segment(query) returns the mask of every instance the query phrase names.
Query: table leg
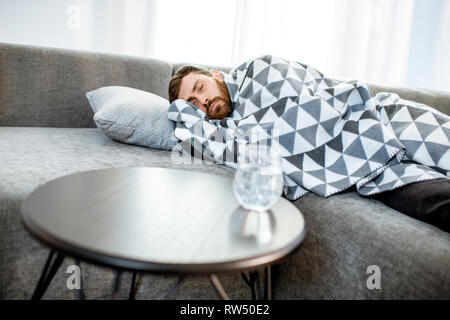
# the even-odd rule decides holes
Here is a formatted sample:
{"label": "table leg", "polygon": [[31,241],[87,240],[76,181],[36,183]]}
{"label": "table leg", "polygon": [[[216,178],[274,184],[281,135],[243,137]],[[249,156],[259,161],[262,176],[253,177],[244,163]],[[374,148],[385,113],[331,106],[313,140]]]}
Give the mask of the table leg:
{"label": "table leg", "polygon": [[135,292],[136,288],[135,290],[136,277],[137,273],[135,272],[133,272],[132,280],[130,290],[129,296],[128,300],[134,300],[135,296]]}
{"label": "table leg", "polygon": [[271,276],[272,278],[271,272],[272,274],[270,265],[268,265],[265,269],[265,286],[264,295],[265,299],[270,300],[272,300],[272,281]]}
{"label": "table leg", "polygon": [[118,295],[118,293],[120,286],[120,282],[122,271],[118,269],[116,272],[113,286],[112,295],[111,299],[113,300],[117,299]]}
{"label": "table leg", "polygon": [[226,293],[220,281],[215,274],[211,274],[210,277],[210,279],[214,287],[217,291],[223,300],[230,300],[230,299]]}
{"label": "table leg", "polygon": [[51,250],[37,285],[34,292],[32,296],[32,300],[37,300],[41,299],[52,280],[58,269],[62,263],[64,259],[64,255],[57,253],[56,259],[52,260],[55,252]]}
{"label": "table leg", "polygon": [[263,300],[263,294],[261,288],[262,287],[261,283],[261,279],[259,271],[255,271],[255,280],[257,291],[257,299],[259,300]]}
{"label": "table leg", "polygon": [[75,263],[78,267],[80,270],[80,289],[76,291],[78,291],[78,296],[79,300],[85,300],[85,297],[83,288],[83,284],[81,268],[81,261],[79,259],[75,259]]}
{"label": "table leg", "polygon": [[243,273],[241,273],[241,275],[244,281],[249,287],[251,291],[252,300],[256,300],[256,292],[255,288],[256,276],[256,272],[252,271],[249,272],[249,276],[247,279],[247,276]]}
{"label": "table leg", "polygon": [[183,280],[184,279],[184,275],[180,275],[177,282],[176,283],[171,289],[168,294],[163,298],[166,300],[167,300],[171,299],[174,294],[176,290],[179,286]]}
{"label": "table leg", "polygon": [[[244,281],[251,290],[252,301],[257,299],[260,300],[266,299],[271,300],[272,298],[272,290],[271,275],[271,271],[270,266],[266,266],[264,270],[264,296],[261,289],[261,283],[259,271],[250,271],[248,279],[244,273],[241,273],[242,277]],[[256,288],[254,287],[256,283]]]}

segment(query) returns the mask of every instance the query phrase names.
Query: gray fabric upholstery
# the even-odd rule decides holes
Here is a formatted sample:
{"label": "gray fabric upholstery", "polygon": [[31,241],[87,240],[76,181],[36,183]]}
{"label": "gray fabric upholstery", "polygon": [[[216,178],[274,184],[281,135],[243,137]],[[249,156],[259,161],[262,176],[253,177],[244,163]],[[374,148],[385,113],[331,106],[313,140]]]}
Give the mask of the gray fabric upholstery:
{"label": "gray fabric upholstery", "polygon": [[[353,192],[348,192],[325,199],[314,195],[308,195],[295,202],[305,216],[307,227],[307,235],[304,242],[296,251],[280,264],[274,278],[274,297],[278,299],[307,299],[424,298],[450,298],[450,275],[447,268],[450,263],[450,235],[438,229],[388,208],[378,201],[363,199]],[[48,248],[35,240],[24,228],[20,222],[20,204],[33,189],[54,178],[81,171],[112,167],[139,166],[176,167],[170,162],[170,152],[122,144],[111,140],[97,129],[33,128],[0,127],[0,145],[2,165],[0,169],[0,269],[1,299],[25,299],[30,296],[46,259]],[[111,292],[114,276],[113,270],[82,262],[82,272],[87,299],[108,299]],[[141,280],[137,298],[162,299],[176,281],[176,276],[146,274]],[[219,299],[206,277],[191,276],[177,292],[176,298],[194,299],[198,298]],[[64,272],[74,259],[67,259],[52,283],[45,298],[50,299],[77,299],[76,292],[68,290],[65,285],[68,276]],[[231,297],[247,300],[249,293],[238,274],[228,274],[219,276]],[[369,265],[379,265],[382,273],[382,290],[367,290],[366,285],[366,270]],[[183,168],[227,176],[233,175],[232,169],[216,165],[188,165]],[[122,281],[120,296],[125,299],[130,281],[130,273],[124,273]]]}
{"label": "gray fabric upholstery", "polygon": [[375,84],[368,82],[369,87],[370,87],[373,94],[374,95],[380,92],[393,92],[398,94],[401,98],[425,104],[438,110],[446,114],[450,114],[450,92],[439,91],[435,91],[423,89],[414,88],[398,87],[390,87],[378,84]]}
{"label": "gray fabric upholstery", "polygon": [[[373,96],[380,92],[390,92],[398,94],[402,99],[409,100],[425,104],[438,110],[446,114],[450,114],[450,92],[415,88],[404,87],[398,86],[388,86],[368,81],[360,80],[368,85],[371,90]],[[336,80],[341,82],[348,81],[354,79],[344,78],[336,78]]]}
{"label": "gray fabric upholstery", "polygon": [[[209,65],[202,65],[210,70],[215,70],[222,71],[228,73],[230,72],[232,68],[230,67],[225,66]],[[194,63],[190,63],[186,62],[184,63],[172,63],[173,67],[172,75],[180,68],[185,65],[189,65]]]}
{"label": "gray fabric upholstery", "polygon": [[[40,243],[27,232],[20,221],[20,204],[33,189],[46,182],[55,178],[77,172],[112,167],[144,166],[155,167],[174,167],[171,161],[170,152],[118,143],[108,138],[98,129],[42,128],[0,127],[0,178],[0,271],[0,299],[26,299],[30,298],[46,260],[49,248]],[[110,299],[114,276],[113,269],[98,267],[82,262],[82,274],[85,285],[86,297],[92,299]],[[137,298],[162,299],[178,278],[172,275],[163,277],[148,274],[143,277],[142,285],[139,289]],[[220,298],[209,282],[208,277],[188,277],[175,297],[215,299]],[[67,259],[59,270],[44,298],[53,299],[77,299],[76,292],[68,290],[66,286],[67,275],[65,271],[69,265],[74,264],[73,259]],[[239,275],[232,274],[219,276],[226,287],[231,288],[230,294],[236,298],[246,298],[249,293]],[[222,175],[232,175],[232,169],[221,166],[192,165],[187,167],[176,167]],[[131,279],[127,272],[122,282],[120,297],[126,299]],[[192,283],[193,279],[198,279],[197,283]]]}
{"label": "gray fabric upholstery", "polygon": [[0,110],[7,112],[6,116],[0,117],[0,126],[34,126],[57,127],[95,127],[92,117],[93,113],[85,96],[85,92],[106,86],[127,86],[146,91],[168,98],[167,88],[172,72],[172,66],[166,62],[129,56],[120,56],[77,51],[7,44],[0,44],[0,91],[1,103]]}
{"label": "gray fabric upholstery", "polygon": [[[280,264],[275,280],[276,286],[275,295],[276,299],[450,299],[450,273],[448,269],[450,262],[450,234],[430,225],[405,215],[384,205],[380,202],[362,198],[355,192],[346,192],[325,199],[310,193],[294,203],[303,212],[308,230],[308,234],[304,242],[297,251]],[[379,266],[381,274],[381,289],[367,289],[366,282],[369,276],[366,269],[372,265]]]}
{"label": "gray fabric upholstery", "polygon": [[[184,63],[174,64],[148,59],[5,44],[0,45],[0,299],[29,299],[48,255],[48,248],[39,242],[27,232],[20,221],[20,204],[32,190],[51,179],[76,172],[111,167],[138,166],[175,167],[170,159],[170,152],[123,144],[109,139],[98,129],[94,129],[93,114],[84,95],[87,91],[109,85],[120,85],[133,87],[167,97],[167,85],[173,72]],[[353,192],[346,192],[325,199],[310,193],[294,203],[306,217],[307,233],[304,242],[289,256],[274,267],[274,298],[279,299],[450,299],[450,235],[441,230],[393,210],[374,200],[365,199]],[[81,262],[83,284],[87,299],[110,299],[115,274],[113,269]],[[402,88],[392,88],[369,84],[374,92],[387,91],[398,93],[402,98],[426,103],[449,115],[450,97],[448,93]],[[178,278],[174,275],[147,274],[138,278],[137,299],[162,299]],[[174,299],[220,299],[206,276],[189,276],[177,290]],[[67,290],[65,269],[75,261],[68,257],[57,273],[43,299],[78,299],[77,291]],[[250,293],[239,274],[218,275],[231,299],[250,299]],[[225,167],[193,164],[176,167],[227,176],[232,176],[233,170]],[[368,290],[366,268],[371,265],[378,265],[381,271],[381,290]],[[127,298],[132,273],[124,272],[118,298]],[[231,68],[208,66],[226,72]]]}
{"label": "gray fabric upholstery", "polygon": [[177,144],[177,140],[174,136],[175,123],[167,118],[167,114],[169,106],[169,101],[157,95],[144,91],[128,87],[116,86],[107,86],[85,93],[94,112],[94,120],[98,128],[102,129],[105,134],[111,138],[120,142],[147,147],[170,151]]}

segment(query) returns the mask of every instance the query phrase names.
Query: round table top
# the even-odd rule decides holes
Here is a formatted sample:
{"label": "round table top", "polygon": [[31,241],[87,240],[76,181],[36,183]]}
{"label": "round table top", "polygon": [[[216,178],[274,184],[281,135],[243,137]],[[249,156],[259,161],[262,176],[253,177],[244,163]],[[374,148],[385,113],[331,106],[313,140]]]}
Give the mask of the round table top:
{"label": "round table top", "polygon": [[83,172],[62,177],[48,182],[34,190],[22,204],[22,221],[33,235],[56,250],[85,260],[117,267],[145,271],[200,273],[249,269],[272,263],[286,256],[300,244],[305,235],[305,221],[299,210],[286,199],[281,198],[268,213],[247,212],[239,204],[233,192],[232,178],[190,171],[160,168],[133,167],[129,168],[116,168]]}

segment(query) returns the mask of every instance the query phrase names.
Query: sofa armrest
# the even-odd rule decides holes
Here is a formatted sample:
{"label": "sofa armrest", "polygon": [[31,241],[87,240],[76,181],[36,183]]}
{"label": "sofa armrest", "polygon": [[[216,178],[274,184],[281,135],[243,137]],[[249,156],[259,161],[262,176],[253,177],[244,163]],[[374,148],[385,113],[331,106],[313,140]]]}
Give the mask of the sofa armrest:
{"label": "sofa armrest", "polygon": [[[368,85],[371,90],[373,96],[380,92],[389,92],[398,94],[402,99],[407,100],[413,101],[427,105],[445,114],[450,115],[450,92],[445,91],[425,89],[409,87],[395,86],[390,86],[372,82],[363,80],[360,81]],[[345,78],[341,77],[337,77],[333,78],[340,82],[350,81],[356,79]]]}
{"label": "sofa armrest", "polygon": [[424,104],[436,109],[445,114],[450,115],[450,92],[434,90],[421,89],[417,88],[397,87],[391,87],[378,84],[370,83],[366,83],[371,89],[373,95],[374,95],[380,92],[390,92],[397,93],[402,99],[409,100]]}
{"label": "sofa armrest", "polygon": [[93,118],[93,113],[85,96],[85,92],[105,86],[127,86],[154,93],[163,97],[168,98],[167,88],[172,72],[172,67],[169,63],[153,59],[61,49],[0,43],[0,126],[31,126],[54,127],[96,127]]}

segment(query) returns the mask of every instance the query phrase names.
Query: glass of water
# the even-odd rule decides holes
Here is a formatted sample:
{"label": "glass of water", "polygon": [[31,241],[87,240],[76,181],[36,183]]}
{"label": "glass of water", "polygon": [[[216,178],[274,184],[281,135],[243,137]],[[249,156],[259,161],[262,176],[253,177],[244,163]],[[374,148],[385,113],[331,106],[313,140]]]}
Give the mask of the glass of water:
{"label": "glass of water", "polygon": [[283,180],[281,166],[281,157],[275,148],[265,145],[252,144],[250,145],[240,145],[238,151],[238,164],[234,179],[233,185],[235,196],[243,207],[247,210],[261,212],[268,210],[278,201],[281,196],[283,185]]}

